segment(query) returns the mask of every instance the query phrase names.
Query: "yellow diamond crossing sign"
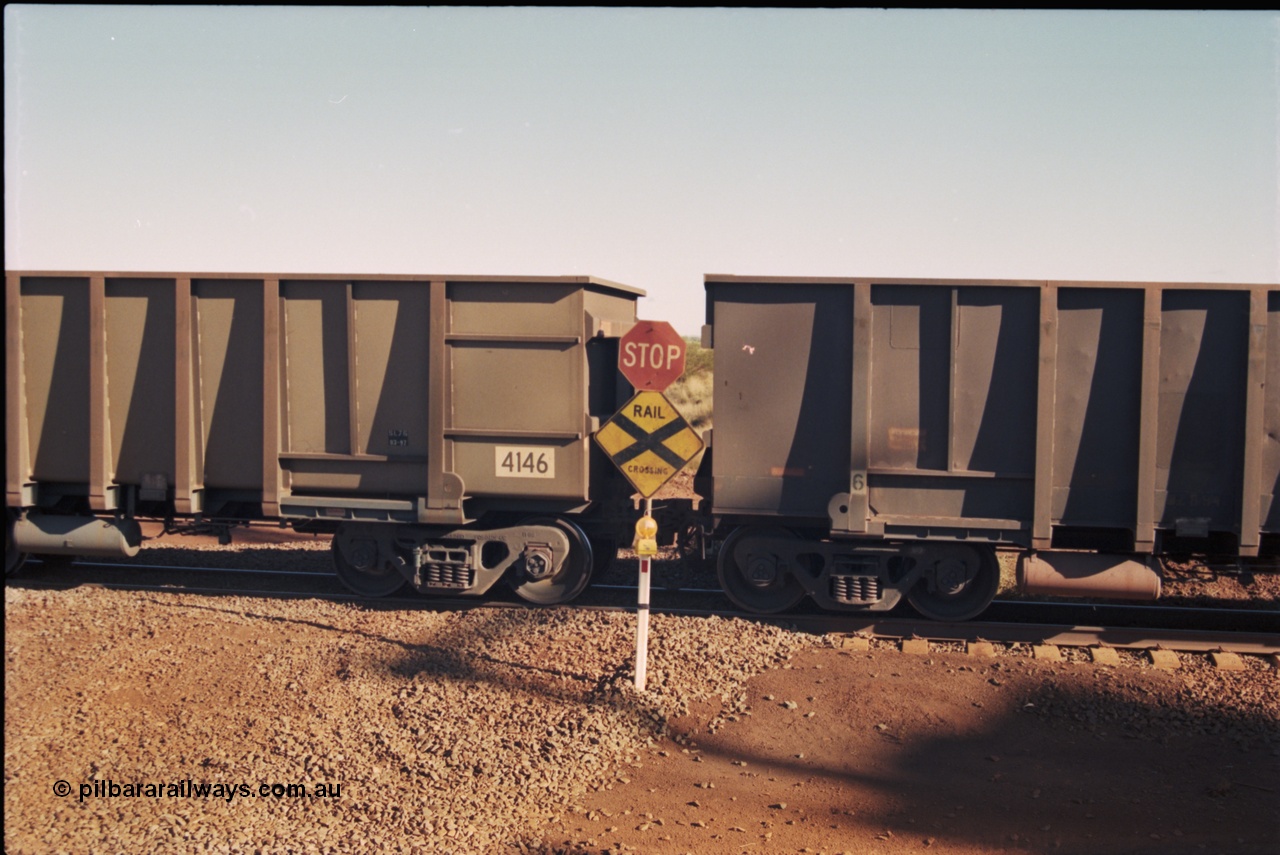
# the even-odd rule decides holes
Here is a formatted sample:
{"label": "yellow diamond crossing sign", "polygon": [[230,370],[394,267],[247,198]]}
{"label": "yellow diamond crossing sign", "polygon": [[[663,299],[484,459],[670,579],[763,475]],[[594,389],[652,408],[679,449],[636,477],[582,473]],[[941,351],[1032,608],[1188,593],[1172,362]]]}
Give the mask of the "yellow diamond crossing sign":
{"label": "yellow diamond crossing sign", "polygon": [[703,449],[703,441],[661,392],[642,391],[637,394],[596,433],[597,442],[642,497],[649,498]]}

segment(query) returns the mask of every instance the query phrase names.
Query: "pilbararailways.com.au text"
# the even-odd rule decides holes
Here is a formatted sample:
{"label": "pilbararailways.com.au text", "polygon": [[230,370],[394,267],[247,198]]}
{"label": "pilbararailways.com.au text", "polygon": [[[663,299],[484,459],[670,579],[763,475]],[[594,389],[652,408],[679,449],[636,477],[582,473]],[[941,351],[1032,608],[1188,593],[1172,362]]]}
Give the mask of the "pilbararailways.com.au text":
{"label": "pilbararailways.com.au text", "polygon": [[[229,803],[236,799],[257,798],[321,798],[336,799],[341,797],[341,784],[317,783],[309,785],[301,783],[263,783],[255,786],[245,783],[221,783],[201,782],[187,779],[179,782],[158,782],[136,781],[120,783],[110,780],[86,782],[78,784],[78,800],[82,802],[92,798],[132,798],[160,799],[164,798],[221,799]],[[61,797],[69,796],[76,791],[70,783],[59,779],[53,786],[54,794]]]}

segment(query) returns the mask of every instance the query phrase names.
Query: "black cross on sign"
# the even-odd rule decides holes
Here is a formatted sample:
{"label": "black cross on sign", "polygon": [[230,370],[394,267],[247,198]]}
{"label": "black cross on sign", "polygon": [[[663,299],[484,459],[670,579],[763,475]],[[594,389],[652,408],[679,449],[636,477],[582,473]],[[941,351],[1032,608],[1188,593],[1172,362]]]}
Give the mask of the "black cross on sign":
{"label": "black cross on sign", "polygon": [[650,497],[704,448],[701,438],[668,400],[658,392],[640,391],[596,432],[595,441],[642,496]]}
{"label": "black cross on sign", "polygon": [[611,456],[616,465],[620,466],[649,450],[677,470],[683,467],[686,462],[662,443],[666,440],[678,434],[689,425],[680,416],[650,434],[621,413],[617,413],[611,422],[635,440],[635,442]]}

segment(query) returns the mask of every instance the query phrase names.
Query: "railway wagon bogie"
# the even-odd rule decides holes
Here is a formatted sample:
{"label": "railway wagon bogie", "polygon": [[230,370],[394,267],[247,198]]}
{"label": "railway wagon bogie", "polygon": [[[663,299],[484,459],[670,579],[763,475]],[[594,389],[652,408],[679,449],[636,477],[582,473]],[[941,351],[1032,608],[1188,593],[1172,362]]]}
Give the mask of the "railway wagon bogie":
{"label": "railway wagon bogie", "polygon": [[568,602],[580,594],[589,582],[594,564],[590,540],[580,527],[567,518],[532,518],[518,525],[501,528],[450,528],[377,524],[343,524],[333,536],[332,551],[339,579],[355,592],[372,597],[389,596],[408,586],[422,593],[481,596],[506,576],[519,596],[538,605]]}
{"label": "railway wagon bogie", "polygon": [[6,273],[7,568],[23,553],[127,555],[136,550],[135,516],[184,521],[270,521],[335,530],[334,564],[346,584],[366,594],[390,593],[408,582],[421,591],[479,593],[507,574],[526,598],[549,603],[574,596],[585,584],[596,558],[588,538],[625,484],[590,439],[629,391],[616,371],[617,341],[635,322],[637,289],[590,277],[11,272]]}
{"label": "railway wagon bogie", "polygon": [[719,552],[717,568],[722,587],[735,605],[756,613],[774,613],[792,609],[807,595],[823,608],[833,610],[889,611],[905,599],[920,613],[932,619],[958,621],[974,617],[988,607],[1000,584],[1000,570],[993,547],[958,543],[864,544],[807,538],[789,530],[764,526],[737,527],[725,540]]}
{"label": "railway wagon bogie", "polygon": [[[1194,552],[1242,558],[1276,553],[1280,539],[1280,287],[1261,284],[706,276],[707,316],[703,345],[716,349],[715,451],[696,484],[715,519],[732,521],[719,568],[736,600],[763,612],[795,599],[795,588],[771,577],[773,562],[825,607],[880,609],[905,598],[929,616],[953,620],[976,613],[998,583],[993,547],[1022,551],[1024,584],[1042,594],[1149,598],[1159,593],[1159,576],[1148,556]],[[804,543],[787,545],[777,528],[806,532]]]}

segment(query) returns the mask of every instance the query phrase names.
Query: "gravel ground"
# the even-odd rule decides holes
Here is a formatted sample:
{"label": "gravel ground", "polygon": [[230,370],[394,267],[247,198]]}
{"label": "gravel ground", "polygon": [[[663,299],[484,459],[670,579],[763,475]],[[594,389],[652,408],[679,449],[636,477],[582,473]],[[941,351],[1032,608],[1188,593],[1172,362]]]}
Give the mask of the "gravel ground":
{"label": "gravel ground", "polygon": [[[945,645],[917,657],[875,640],[864,650],[737,620],[653,617],[649,691],[640,697],[631,686],[635,619],[630,615],[568,609],[476,609],[450,613],[401,612],[340,603],[122,592],[86,586],[67,591],[6,589],[5,851],[10,852],[674,852],[939,852],[1274,853],[1280,849],[1280,683],[1270,662],[1247,656],[1245,671],[1215,670],[1205,657],[1182,655],[1179,671],[1162,671],[1125,652],[1118,666],[1036,660],[1016,645],[984,660]],[[270,785],[305,784],[308,796],[272,795]],[[224,788],[195,795],[186,781]]]}
{"label": "gravel ground", "polygon": [[945,853],[975,855],[995,852],[1172,855],[1179,853],[1275,854],[1280,845],[1280,681],[1266,662],[1251,658],[1242,672],[1211,668],[1204,657],[1183,656],[1178,671],[1161,671],[1126,653],[1117,666],[1035,660],[1015,649],[990,658],[969,656],[940,645],[926,655],[905,655],[886,643],[872,642],[867,650],[814,648],[752,679],[729,706],[710,707],[670,723],[676,741],[661,740],[642,766],[629,770],[629,792],[594,791],[544,835],[544,851],[558,853],[671,852]]}
{"label": "gravel ground", "polygon": [[[5,846],[6,852],[297,851],[487,852],[534,834],[590,788],[612,786],[619,764],[639,757],[691,703],[718,702],[738,691],[744,679],[815,643],[813,639],[750,623],[655,616],[649,690],[642,699],[633,690],[634,622],[628,615],[567,610],[483,609],[445,614],[389,612],[319,601],[294,602],[119,592],[86,587],[64,592],[6,589]],[[305,784],[308,798],[260,796],[263,784]],[[185,781],[230,785],[230,793],[194,797],[180,788]],[[142,787],[142,795],[112,795],[112,785]],[[341,787],[337,798],[313,795],[320,784]]]}
{"label": "gravel ground", "polygon": [[[653,616],[648,693],[633,690],[634,616],[572,609],[477,609],[445,613],[395,611],[343,603],[111,591],[90,586],[52,591],[6,588],[5,852],[79,852],[725,852],[1252,852],[1280,852],[1280,679],[1269,661],[1247,657],[1244,672],[1214,670],[1205,657],[1182,655],[1178,672],[1159,671],[1134,653],[1105,668],[1069,651],[1065,663],[1038,662],[1017,645],[983,661],[946,646],[918,658],[876,641],[865,652],[751,622]],[[247,546],[217,547],[198,537],[147,543],[143,560],[329,572],[327,538],[296,541],[256,532]],[[1188,597],[1276,609],[1280,579],[1259,573],[1251,579],[1182,568],[1173,584]],[[690,575],[675,561],[658,563],[655,584]],[[633,580],[635,562],[622,560],[609,580]],[[271,785],[307,786],[307,796],[271,793]],[[202,795],[192,785],[223,785]]]}

